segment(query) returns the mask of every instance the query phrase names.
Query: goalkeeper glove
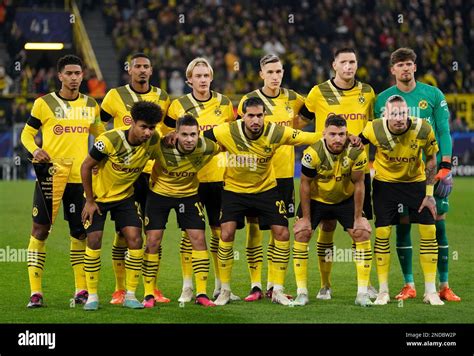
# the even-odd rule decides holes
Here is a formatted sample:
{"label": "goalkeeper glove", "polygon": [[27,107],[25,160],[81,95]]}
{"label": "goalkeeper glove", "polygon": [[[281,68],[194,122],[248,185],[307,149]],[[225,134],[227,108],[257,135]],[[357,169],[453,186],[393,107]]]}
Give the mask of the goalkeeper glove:
{"label": "goalkeeper glove", "polygon": [[453,180],[451,170],[451,163],[444,161],[440,163],[440,168],[435,178],[439,181],[436,187],[435,194],[438,197],[442,198],[446,198],[450,193],[452,189],[453,185]]}

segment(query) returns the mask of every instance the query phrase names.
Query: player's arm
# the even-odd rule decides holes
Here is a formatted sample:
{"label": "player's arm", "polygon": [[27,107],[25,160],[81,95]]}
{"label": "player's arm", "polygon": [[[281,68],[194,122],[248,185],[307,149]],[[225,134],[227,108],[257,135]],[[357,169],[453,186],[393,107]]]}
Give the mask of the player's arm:
{"label": "player's arm", "polygon": [[354,230],[359,229],[364,230],[371,231],[370,225],[367,220],[363,215],[363,209],[365,193],[365,185],[364,181],[365,177],[364,170],[353,170],[351,174],[351,179],[354,184]]}
{"label": "player's arm", "polygon": [[48,162],[52,159],[47,152],[43,149],[37,146],[35,142],[35,137],[39,130],[42,125],[42,121],[38,118],[41,114],[41,101],[36,100],[33,107],[31,114],[21,133],[21,141],[24,147],[32,154],[34,159],[39,162]]}
{"label": "player's arm", "polygon": [[311,216],[310,203],[311,181],[315,178],[316,174],[316,170],[312,169],[302,166],[302,171],[300,181],[300,205],[302,217],[297,220],[293,228],[295,235],[301,232],[306,231],[311,231]]}
{"label": "player's arm", "polygon": [[92,183],[92,174],[93,168],[99,164],[101,160],[108,156],[97,149],[95,144],[90,151],[88,155],[83,162],[81,166],[81,175],[86,201],[81,215],[83,224],[87,221],[90,225],[93,220],[93,216],[96,211],[100,216],[101,213],[99,208],[95,201],[93,192]]}
{"label": "player's arm", "polygon": [[203,131],[203,136],[208,139],[214,142],[216,142],[218,143],[217,137],[216,137],[214,132],[214,128],[213,128]]}
{"label": "player's arm", "polygon": [[101,134],[106,131],[105,126],[102,119],[100,109],[97,103],[96,104],[95,111],[97,114],[95,117],[94,121],[91,125],[90,128],[90,132],[94,137],[98,137]]}
{"label": "player's arm", "polygon": [[309,145],[314,143],[323,137],[322,133],[318,132],[319,133],[313,132],[312,133],[303,131],[296,129],[292,129],[288,127],[276,126],[280,129],[284,130],[282,138],[279,143],[276,143],[277,146],[284,145]]}
{"label": "player's arm", "polygon": [[436,151],[431,154],[426,154],[425,150],[426,158],[426,165],[425,169],[426,179],[426,194],[418,211],[421,212],[426,206],[429,210],[435,219],[437,214],[436,207],[436,202],[433,196],[436,172],[437,164],[436,155]]}

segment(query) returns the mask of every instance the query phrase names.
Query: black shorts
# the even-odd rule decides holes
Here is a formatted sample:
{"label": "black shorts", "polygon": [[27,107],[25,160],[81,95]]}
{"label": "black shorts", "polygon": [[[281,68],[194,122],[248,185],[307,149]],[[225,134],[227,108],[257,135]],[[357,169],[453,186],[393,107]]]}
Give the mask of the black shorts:
{"label": "black shorts", "polygon": [[95,213],[93,217],[93,221],[91,225],[86,228],[87,234],[96,231],[103,231],[108,211],[111,213],[111,218],[115,223],[116,231],[119,231],[128,226],[142,228],[142,221],[138,206],[133,196],[126,199],[114,202],[109,202],[105,203],[101,202],[97,202],[102,215]]}
{"label": "black shorts", "polygon": [[197,194],[189,197],[177,198],[164,196],[150,191],[147,200],[147,204],[145,216],[145,230],[165,230],[170,211],[174,209],[176,213],[178,224],[181,229],[196,229],[205,230],[205,219],[204,210]]}
{"label": "black shorts", "polygon": [[417,212],[426,194],[426,181],[409,183],[391,183],[379,181],[374,178],[373,185],[373,195],[375,218],[375,226],[378,227],[394,225],[398,224],[400,216],[403,212],[403,205],[408,207],[410,222],[429,225],[435,223],[435,220],[427,208],[423,209],[421,213]]}
{"label": "black shorts", "polygon": [[223,190],[222,199],[222,214],[220,220],[221,224],[226,222],[233,221],[237,221],[237,229],[242,229],[245,225],[245,216],[258,217],[259,225],[261,230],[268,230],[273,225],[288,226],[288,223],[285,203],[282,199],[276,187],[261,193],[248,194],[246,193],[239,193]]}
{"label": "black shorts", "polygon": [[215,227],[221,226],[220,225],[219,219],[222,201],[223,182],[210,182],[206,183],[200,183],[198,191],[199,198],[202,204],[205,208],[207,213],[209,224],[210,226]]}
{"label": "black shorts", "polygon": [[295,217],[295,199],[294,186],[294,182],[293,178],[277,178],[277,189],[281,197],[285,203],[285,205],[287,212],[286,216],[289,218]]}
{"label": "black shorts", "polygon": [[364,182],[365,186],[365,191],[364,204],[363,209],[365,216],[368,220],[372,220],[373,218],[372,196],[371,192],[372,186],[370,173],[366,173],[365,176]]}
{"label": "black shorts", "polygon": [[[310,206],[311,226],[314,231],[322,220],[332,220],[336,219],[345,229],[352,229],[354,224],[354,200],[353,196],[339,203],[335,204],[328,204],[324,203],[311,199],[310,202]],[[302,217],[301,206],[300,204],[297,213],[298,217]]]}
{"label": "black shorts", "polygon": [[139,205],[142,216],[144,215],[146,207],[146,201],[148,193],[149,188],[149,184],[150,174],[146,173],[141,173],[137,180],[135,181],[134,186],[134,194],[135,200]]}
{"label": "black shorts", "polygon": [[[86,233],[82,223],[81,215],[85,199],[82,183],[67,183],[62,198],[62,202],[64,214],[64,219],[68,221],[71,237],[78,237]],[[43,225],[51,225],[51,217],[48,216],[48,212],[43,197],[40,186],[36,181],[33,202],[32,218],[35,223]]]}

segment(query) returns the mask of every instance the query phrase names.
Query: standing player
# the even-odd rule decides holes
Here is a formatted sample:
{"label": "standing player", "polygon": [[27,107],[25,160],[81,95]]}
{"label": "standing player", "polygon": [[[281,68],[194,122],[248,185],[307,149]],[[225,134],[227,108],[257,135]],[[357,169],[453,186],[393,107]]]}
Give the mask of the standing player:
{"label": "standing player", "polygon": [[[434,195],[437,207],[436,226],[436,236],[438,243],[438,270],[440,283],[439,290],[441,299],[449,301],[462,301],[450,288],[448,281],[448,270],[449,252],[445,221],[449,206],[448,196],[452,188],[451,162],[452,156],[452,143],[449,126],[449,111],[444,95],[439,89],[415,80],[416,64],[416,53],[410,48],[399,48],[391,54],[391,73],[395,76],[396,84],[378,95],[375,107],[375,114],[377,118],[382,117],[383,111],[387,98],[393,95],[399,95],[405,99],[408,105],[411,115],[426,120],[433,128],[440,150],[437,155],[438,173],[435,178],[439,179]],[[412,246],[410,232],[410,223],[406,213],[396,228],[397,238],[397,251],[405,281],[405,285],[395,299],[403,300],[416,297],[416,293],[412,269]]]}
{"label": "standing player", "polygon": [[[176,120],[187,113],[191,114],[198,120],[200,131],[210,129],[220,124],[234,120],[234,114],[232,104],[228,97],[211,90],[210,86],[213,79],[213,69],[205,58],[197,57],[188,64],[186,71],[187,82],[192,87],[192,93],[179,97],[172,102],[161,129],[163,133],[168,132],[176,127]],[[215,284],[214,297],[217,297],[220,290],[220,278],[217,263],[217,256],[219,240],[221,232],[219,220],[223,179],[225,168],[225,155],[221,153],[213,158],[205,167],[198,172],[199,186],[198,194],[201,202],[206,208],[211,231],[210,250],[213,262],[215,275]],[[192,248],[191,243],[184,231],[180,247],[181,262],[183,277],[183,284],[182,293],[179,299],[180,302],[190,302],[193,296],[192,269]],[[234,300],[239,298],[233,295]]]}
{"label": "standing player", "polygon": [[[300,113],[303,118],[312,118],[315,122],[315,131],[319,132],[324,130],[325,121],[329,116],[337,114],[342,116],[346,119],[348,132],[353,135],[359,135],[367,124],[373,117],[373,108],[375,97],[372,87],[355,79],[358,66],[356,52],[351,48],[343,48],[336,50],[332,64],[335,73],[335,77],[313,87],[310,92]],[[321,279],[321,288],[316,298],[325,300],[330,299],[332,294],[330,278],[332,267],[332,253],[328,256],[327,251],[333,251],[333,239],[336,226],[336,220],[322,220],[319,230],[317,245],[319,268]],[[365,189],[364,210],[365,218],[372,220],[371,188],[371,181],[369,165],[365,172]],[[374,287],[369,286],[369,293],[371,298],[375,298],[377,293]],[[294,250],[294,253],[303,253],[304,251]],[[366,151],[368,157],[368,145]]]}
{"label": "standing player", "polygon": [[143,273],[145,289],[145,299],[142,304],[147,308],[154,307],[153,287],[155,283],[159,260],[158,249],[161,243],[170,211],[174,209],[176,213],[179,227],[186,231],[192,246],[192,265],[196,282],[196,303],[210,308],[216,305],[207,297],[207,283],[209,268],[209,259],[205,237],[205,218],[203,208],[198,195],[199,181],[197,177],[198,171],[208,163],[219,150],[219,146],[212,141],[199,135],[199,125],[196,119],[190,114],[185,114],[176,121],[177,140],[174,147],[167,147],[163,138],[157,147],[158,154],[153,167],[150,184],[150,191],[148,196],[145,219],[145,225],[147,240],[143,268]]}
{"label": "standing player", "polygon": [[[126,126],[130,126],[132,121],[130,110],[134,103],[142,101],[148,101],[159,105],[163,112],[163,119],[170,104],[170,100],[168,94],[163,90],[157,87],[150,85],[149,81],[152,74],[152,65],[149,57],[142,53],[135,53],[131,58],[128,69],[130,77],[130,84],[112,89],[106,95],[101,105],[101,120],[106,123],[113,119],[113,127],[116,128]],[[110,304],[123,304],[125,293],[125,263],[126,241],[119,231],[116,231],[112,249],[113,266],[116,284],[114,292]],[[140,207],[142,215],[144,214],[149,179],[154,161],[149,161],[145,167],[143,172],[134,184],[134,195]],[[155,301],[167,303],[171,300],[166,298],[157,286],[154,291]],[[161,247],[159,253],[161,257]]]}
{"label": "standing player", "polygon": [[332,220],[337,219],[353,239],[355,246],[354,260],[356,264],[358,289],[355,304],[366,307],[372,305],[368,292],[368,287],[372,257],[370,236],[371,228],[367,220],[363,215],[363,202],[365,193],[364,174],[368,159],[364,149],[349,146],[346,121],[341,115],[334,115],[327,118],[324,131],[324,138],[307,148],[303,153],[300,191],[301,203],[298,213],[299,219],[294,225],[295,235],[294,250],[306,252],[293,254],[294,267],[298,291],[295,305],[305,305],[309,302],[307,286],[307,275],[308,243],[314,230],[322,219]]}
{"label": "standing player", "polygon": [[[361,135],[363,143],[372,143],[376,148],[374,167],[376,172],[373,180],[376,235],[374,251],[376,260],[379,285],[379,293],[374,304],[379,305],[385,305],[390,301],[388,283],[388,279],[390,263],[390,243],[391,225],[398,224],[400,207],[408,206],[410,221],[419,224],[420,244],[420,259],[425,281],[425,287],[424,302],[433,305],[444,305],[436,292],[436,267],[438,255],[435,227],[436,203],[433,194],[436,171],[436,155],[438,148],[433,129],[426,120],[408,116],[408,107],[404,99],[398,95],[393,95],[386,100],[385,111],[382,119],[369,122]],[[426,158],[426,169],[422,156],[423,152]]]}
{"label": "standing player", "polygon": [[[99,119],[99,106],[93,98],[79,93],[79,89],[83,76],[83,65],[81,59],[72,55],[68,55],[59,59],[57,65],[58,77],[61,82],[61,89],[57,92],[53,92],[35,100],[31,114],[21,134],[21,142],[37,162],[50,162],[51,160],[65,158],[74,160],[72,166],[66,187],[62,198],[65,218],[68,222],[70,231],[70,258],[74,273],[75,283],[75,303],[82,304],[86,302],[88,295],[84,272],[85,232],[81,222],[80,212],[84,202],[80,173],[80,165],[87,155],[89,132],[96,136],[103,132],[104,128]],[[28,248],[28,270],[31,293],[29,308],[43,307],[42,278],[46,255],[45,243],[51,228],[51,220],[44,204],[40,186],[36,184],[33,202],[33,225]],[[41,127],[43,138],[43,144],[40,149],[33,140]]]}
{"label": "standing player", "polygon": [[[157,151],[156,147],[159,142],[159,136],[155,129],[162,116],[161,108],[154,103],[143,101],[133,105],[131,109],[132,123],[130,127],[124,127],[111,130],[100,135],[81,166],[81,172],[86,200],[82,213],[82,220],[87,232],[87,247],[84,259],[85,263],[84,267],[89,294],[89,298],[84,306],[85,310],[93,311],[99,309],[99,299],[97,294],[101,262],[100,258],[103,230],[107,214],[110,210],[112,219],[125,238],[128,246],[125,262],[126,280],[126,291],[123,306],[134,309],[140,309],[144,306],[136,299],[135,292],[138,285],[144,254],[142,234],[142,221],[139,210],[135,202],[133,185],[143,170],[149,159],[156,158]],[[99,166],[97,175],[92,179],[92,170],[94,166]]]}
{"label": "standing player", "polygon": [[244,227],[244,218],[249,215],[257,216],[261,229],[270,227],[274,235],[275,241],[275,249],[271,266],[274,280],[272,301],[279,304],[288,305],[290,301],[283,292],[284,281],[289,260],[290,248],[288,225],[285,204],[278,192],[274,169],[271,161],[276,149],[282,145],[312,144],[322,135],[314,133],[308,133],[282,126],[264,120],[265,112],[265,105],[262,99],[255,97],[251,97],[242,104],[243,118],[234,122],[223,124],[205,132],[204,136],[217,142],[227,150],[228,164],[225,173],[224,180],[225,184],[222,196],[221,236],[218,253],[220,274],[222,285],[219,297],[215,300],[215,305],[224,305],[228,303],[231,295],[230,282],[233,263],[233,244],[236,229]]}
{"label": "standing player", "polygon": [[[260,76],[264,82],[264,86],[243,96],[238,106],[238,115],[243,116],[242,104],[249,98],[257,96],[265,103],[265,119],[278,125],[294,128],[294,120],[304,103],[304,98],[293,90],[281,88],[284,71],[283,66],[278,56],[270,54],[260,59]],[[244,300],[251,302],[262,298],[261,274],[263,261],[262,234],[259,228],[258,222],[255,218],[247,217],[247,243],[246,248],[248,267],[251,279],[251,292]],[[288,218],[294,217],[294,163],[294,146],[281,146],[276,150],[272,163],[274,168],[277,184],[277,188],[285,204]],[[268,268],[267,295],[271,298],[273,279],[271,265],[275,248],[274,237],[271,232],[267,252]]]}

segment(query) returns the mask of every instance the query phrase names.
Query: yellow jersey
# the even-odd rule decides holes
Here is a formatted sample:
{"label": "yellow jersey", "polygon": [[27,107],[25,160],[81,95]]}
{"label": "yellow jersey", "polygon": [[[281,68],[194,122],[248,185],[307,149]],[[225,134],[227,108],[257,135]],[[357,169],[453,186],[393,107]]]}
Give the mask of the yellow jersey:
{"label": "yellow jersey", "polygon": [[281,145],[294,145],[311,144],[323,136],[319,133],[309,133],[276,124],[265,120],[262,134],[256,139],[251,139],[246,136],[244,129],[244,121],[242,119],[220,125],[205,133],[206,136],[218,142],[226,151],[226,160],[219,163],[221,165],[226,165],[224,180],[224,189],[238,193],[260,193],[276,187],[276,179],[272,161],[275,152]]}
{"label": "yellow jersey", "polygon": [[[101,116],[102,121],[107,122],[113,119],[113,127],[116,128],[131,125],[132,119],[130,111],[134,103],[141,101],[147,101],[152,102],[160,106],[163,112],[162,121],[166,116],[167,111],[170,104],[170,98],[166,91],[154,86],[150,86],[149,91],[145,93],[136,92],[128,83],[127,85],[111,89],[106,95],[103,100],[101,106],[102,111]],[[144,173],[150,174],[153,164],[152,160],[145,166]]]}
{"label": "yellow jersey", "polygon": [[311,199],[328,204],[337,204],[351,197],[354,193],[355,188],[351,178],[353,171],[360,171],[364,172],[368,162],[367,156],[364,150],[353,147],[347,144],[345,149],[339,154],[334,154],[329,151],[324,138],[307,148],[304,152],[301,163],[304,174],[315,178],[311,183]]}
{"label": "yellow jersey", "polygon": [[97,138],[90,152],[91,157],[100,162],[98,166],[98,174],[93,176],[93,191],[96,202],[113,202],[122,200],[132,196],[134,191],[133,184],[142,172],[149,159],[156,159],[158,152],[157,147],[159,143],[160,136],[157,132],[147,141],[139,145],[131,145],[128,141],[127,137],[129,128],[125,126],[124,127],[113,129],[104,133]]}
{"label": "yellow jersey", "polygon": [[89,132],[97,136],[106,130],[100,120],[100,111],[97,102],[91,97],[80,93],[76,99],[72,100],[65,99],[59,96],[59,94],[52,92],[35,100],[30,116],[21,134],[21,141],[28,151],[32,154],[38,147],[33,140],[41,127],[43,143],[42,147],[49,155],[52,159],[65,158],[72,159],[73,163],[68,180],[69,183],[81,183],[80,167],[87,155]]}
{"label": "yellow jersey", "polygon": [[177,147],[166,147],[162,139],[157,147],[158,154],[154,164],[150,181],[150,190],[158,194],[166,196],[179,198],[191,196],[197,194],[199,186],[198,173],[219,151],[219,146],[214,142],[206,138],[201,136],[198,141],[196,148],[191,153],[181,153]]}
{"label": "yellow jersey", "polygon": [[[305,101],[304,97],[294,91],[289,89],[281,88],[278,96],[274,97],[266,96],[261,89],[256,90],[244,95],[240,101],[238,108],[238,114],[241,118],[244,115],[242,110],[243,102],[249,98],[254,97],[258,97],[262,99],[265,105],[265,119],[282,126],[293,128],[294,119],[298,114]],[[294,147],[285,145],[278,148],[274,155],[272,163],[275,171],[276,178],[294,178],[294,168],[295,154]]]}
{"label": "yellow jersey", "polygon": [[422,156],[423,151],[427,155],[432,155],[437,153],[439,149],[432,126],[425,120],[418,118],[410,118],[409,127],[404,133],[398,134],[394,134],[389,131],[387,119],[383,118],[368,123],[362,134],[362,136],[376,147],[376,151],[374,164],[375,174],[374,179],[386,182],[418,182],[426,180],[425,169],[425,165]]}
{"label": "yellow jersey", "polygon": [[[168,116],[164,122],[161,130],[163,134],[168,132],[176,127],[176,120],[185,114],[191,114],[197,119],[201,133],[223,123],[235,120],[232,103],[228,97],[211,90],[211,97],[206,101],[200,101],[194,98],[192,93],[185,95],[173,100],[168,111]],[[213,157],[207,165],[198,172],[198,178],[200,182],[219,182],[223,180],[225,165],[218,166],[218,162],[224,160],[226,156],[222,153]]]}

